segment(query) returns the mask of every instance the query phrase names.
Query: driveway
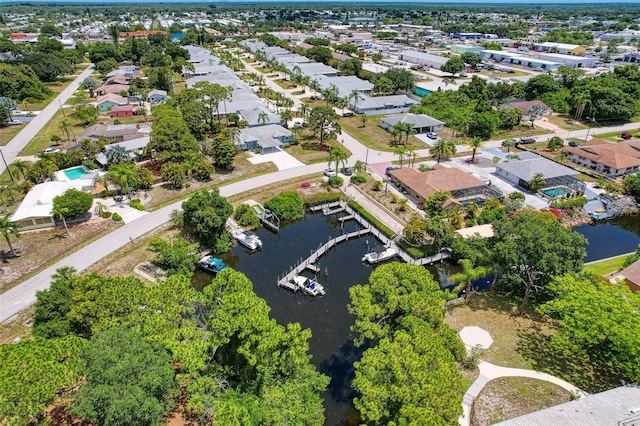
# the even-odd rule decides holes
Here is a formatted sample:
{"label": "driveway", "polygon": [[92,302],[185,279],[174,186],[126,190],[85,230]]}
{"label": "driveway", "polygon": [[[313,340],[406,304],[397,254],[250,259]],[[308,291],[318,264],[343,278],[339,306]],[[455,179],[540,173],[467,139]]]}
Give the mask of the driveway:
{"label": "driveway", "polygon": [[304,164],[291,155],[284,151],[280,150],[276,152],[272,152],[264,154],[257,154],[249,152],[247,153],[251,156],[247,160],[253,164],[260,164],[268,162],[273,162],[279,170],[284,170],[297,167],[304,166]]}

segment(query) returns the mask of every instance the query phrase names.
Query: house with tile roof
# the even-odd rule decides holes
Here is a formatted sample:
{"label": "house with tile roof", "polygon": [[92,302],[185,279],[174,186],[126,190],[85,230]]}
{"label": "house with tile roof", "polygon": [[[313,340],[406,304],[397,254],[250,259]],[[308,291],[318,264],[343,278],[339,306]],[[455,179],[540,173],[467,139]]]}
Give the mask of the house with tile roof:
{"label": "house with tile roof", "polygon": [[522,113],[522,121],[530,121],[531,118],[529,112],[534,105],[539,105],[542,109],[542,115],[547,115],[552,112],[551,108],[543,102],[538,100],[532,101],[519,101],[507,102],[502,105],[503,108],[511,109],[515,108],[519,109]]}
{"label": "house with tile roof", "polygon": [[637,173],[640,169],[640,140],[635,140],[616,143],[611,143],[601,139],[593,139],[584,143],[577,147],[567,147],[563,149],[569,160],[609,177],[616,177],[631,173]]}
{"label": "house with tile roof", "polygon": [[460,205],[466,206],[472,202],[480,204],[489,199],[502,197],[500,193],[489,187],[486,183],[474,176],[458,168],[447,167],[438,163],[432,170],[422,172],[415,168],[402,168],[390,171],[391,181],[404,193],[413,200],[418,207],[422,208],[427,198],[439,191],[449,191],[453,197],[444,205],[445,209]]}
{"label": "house with tile roof", "polygon": [[398,122],[409,123],[413,126],[414,130],[419,134],[431,132],[439,132],[443,130],[445,123],[438,120],[425,114],[404,113],[406,114],[389,115],[384,117],[380,120],[380,127],[381,127],[389,132],[393,131],[394,127]]}

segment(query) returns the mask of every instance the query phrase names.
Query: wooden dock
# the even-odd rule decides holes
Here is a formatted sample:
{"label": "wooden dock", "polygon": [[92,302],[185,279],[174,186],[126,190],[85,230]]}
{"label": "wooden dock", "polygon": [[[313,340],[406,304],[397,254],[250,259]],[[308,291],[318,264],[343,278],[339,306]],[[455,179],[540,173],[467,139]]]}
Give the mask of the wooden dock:
{"label": "wooden dock", "polygon": [[264,212],[258,214],[258,217],[265,227],[275,232],[279,232],[280,219],[273,212],[268,209],[265,209]]}
{"label": "wooden dock", "polygon": [[415,259],[408,254],[395,243],[399,235],[389,238],[367,221],[344,202],[336,202],[328,204],[311,207],[311,211],[315,212],[322,211],[331,214],[343,211],[346,211],[346,215],[339,218],[340,222],[353,219],[359,222],[363,229],[335,237],[322,245],[305,260],[301,262],[288,273],[278,280],[277,285],[295,292],[298,288],[291,282],[294,277],[300,274],[303,270],[308,269],[316,273],[321,269],[315,264],[319,258],[339,243],[368,234],[372,234],[387,247],[395,249],[401,259],[405,262],[411,264],[426,265],[446,259],[451,256],[451,249],[444,249],[439,253],[425,258]]}

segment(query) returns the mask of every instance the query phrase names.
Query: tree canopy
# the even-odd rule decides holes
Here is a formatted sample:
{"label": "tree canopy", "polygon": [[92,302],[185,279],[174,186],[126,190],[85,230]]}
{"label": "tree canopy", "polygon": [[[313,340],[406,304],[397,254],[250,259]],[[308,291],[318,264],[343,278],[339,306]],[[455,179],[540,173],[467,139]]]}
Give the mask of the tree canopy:
{"label": "tree canopy", "polygon": [[88,212],[91,208],[93,201],[93,197],[89,193],[72,188],[70,188],[61,195],[54,197],[53,202],[53,209],[59,212],[64,212],[63,216],[67,218],[77,216]]}
{"label": "tree canopy", "polygon": [[234,210],[224,197],[220,196],[218,188],[214,188],[211,190],[202,190],[194,194],[186,201],[182,203],[183,215],[183,222],[186,231],[201,241],[204,246],[210,248],[217,253],[225,252],[228,248],[230,243],[230,235],[225,229],[225,225],[227,220]]}

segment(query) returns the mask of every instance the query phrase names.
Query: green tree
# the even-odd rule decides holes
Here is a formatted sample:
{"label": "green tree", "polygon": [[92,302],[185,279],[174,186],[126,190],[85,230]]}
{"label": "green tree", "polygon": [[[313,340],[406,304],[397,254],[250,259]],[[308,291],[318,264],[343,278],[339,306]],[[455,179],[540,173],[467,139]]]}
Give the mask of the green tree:
{"label": "green tree", "polygon": [[511,138],[510,138],[506,140],[502,143],[502,144],[503,147],[507,148],[507,153],[509,153],[511,148],[514,148],[516,144],[516,143],[515,139]]}
{"label": "green tree", "polygon": [[543,108],[540,103],[535,103],[529,108],[527,113],[529,117],[529,121],[531,121],[531,127],[534,128],[534,121],[541,118],[541,117],[543,113]]}
{"label": "green tree", "polygon": [[464,52],[460,57],[461,60],[466,64],[468,64],[475,68],[477,64],[481,63],[482,59],[480,56],[472,52]]}
{"label": "green tree", "polygon": [[640,307],[640,298],[638,293],[632,293],[624,282],[613,284],[590,277],[570,275],[557,276],[547,287],[553,298],[538,309],[558,322],[559,329],[552,339],[552,344],[565,353],[576,354],[589,359],[595,364],[603,367],[619,378],[635,382],[640,379],[640,367],[636,361],[640,355],[640,318],[635,314]]}
{"label": "green tree", "polygon": [[328,159],[328,165],[331,166],[331,162],[335,163],[335,170],[340,170],[340,163],[344,166],[346,165],[347,155],[342,149],[338,148],[333,148],[330,153]]}
{"label": "green tree", "polygon": [[444,139],[440,138],[429,149],[429,153],[432,158],[436,159],[438,165],[442,160],[447,161],[456,153],[456,146],[452,141],[448,141]]}
{"label": "green tree", "polygon": [[15,222],[9,221],[9,215],[4,214],[6,215],[0,216],[0,232],[7,242],[12,257],[17,257],[16,253],[9,237],[15,236],[16,238],[20,237],[18,231],[21,226],[19,223]]}
{"label": "green tree", "polygon": [[464,62],[461,58],[456,56],[450,59],[441,66],[440,71],[449,73],[453,76],[458,73],[462,72],[466,67]]}
{"label": "green tree", "polygon": [[63,223],[65,230],[65,235],[63,236],[70,236],[70,235],[66,221],[65,216],[65,214],[68,214],[68,209],[59,207],[57,209],[54,207],[51,212],[55,219],[61,219]]}
{"label": "green tree", "polygon": [[109,166],[125,163],[131,162],[131,158],[128,152],[124,146],[120,145],[115,145],[107,149],[105,153],[107,160]]}
{"label": "green tree", "polygon": [[54,197],[53,202],[53,210],[57,212],[56,214],[61,215],[67,218],[73,217],[84,214],[90,210],[93,202],[93,197],[89,193],[72,188],[70,188],[63,193],[62,195]]}
{"label": "green tree", "polygon": [[118,62],[111,58],[108,58],[97,63],[96,65],[96,69],[100,74],[105,75],[107,74],[118,67]]}
{"label": "green tree", "polygon": [[564,145],[564,141],[561,137],[555,136],[549,140],[547,146],[551,151],[555,152],[561,149]]}
{"label": "green tree", "polygon": [[277,217],[283,220],[292,220],[302,218],[304,211],[304,202],[297,192],[293,191],[286,191],[277,195],[266,202],[264,207],[275,213]]}
{"label": "green tree", "polygon": [[315,133],[319,133],[320,138],[319,141],[320,145],[323,146],[326,138],[335,138],[341,131],[340,125],[338,124],[339,116],[335,112],[331,106],[318,106],[313,107],[307,120],[309,126]]}
{"label": "green tree", "polygon": [[178,189],[183,188],[185,184],[187,179],[185,167],[181,164],[176,163],[172,162],[167,162],[162,165],[161,170],[162,176],[164,180],[170,183],[173,188]]}
{"label": "green tree", "polygon": [[163,161],[171,161],[177,163],[181,163],[185,161],[191,153],[200,153],[200,147],[197,141],[191,133],[181,114],[173,108],[167,105],[162,105],[154,109],[154,125],[150,135],[150,141],[145,149],[147,153],[154,152],[154,157]]}
{"label": "green tree", "polygon": [[62,76],[72,74],[73,70],[67,61],[55,55],[51,54],[36,53],[28,56],[24,56],[21,61],[26,65],[30,66],[39,79],[44,82],[51,82]]}
{"label": "green tree", "polygon": [[529,79],[525,85],[524,90],[524,95],[527,100],[533,100],[540,99],[544,94],[557,92],[560,88],[560,83],[557,82],[553,76],[546,74],[541,74]]}
{"label": "green tree", "polygon": [[24,160],[16,159],[11,164],[15,170],[17,170],[22,176],[23,180],[26,180],[27,176],[27,173],[30,168],[32,163],[28,161]]}
{"label": "green tree", "polygon": [[219,190],[215,188],[210,191],[203,190],[195,193],[186,201],[182,203],[184,227],[186,231],[200,240],[204,246],[210,248],[216,253],[221,253],[228,250],[230,242],[230,235],[225,229],[225,225],[227,220],[233,211],[232,207],[225,198],[219,195]]}
{"label": "green tree", "polygon": [[378,63],[382,61],[383,57],[383,56],[381,53],[377,52],[373,54],[371,58],[374,63]]}
{"label": "green tree", "polygon": [[471,163],[475,163],[475,156],[478,149],[482,149],[484,148],[484,144],[483,140],[479,137],[475,137],[471,138],[471,139],[468,143],[472,150],[472,154]]}
{"label": "green tree", "polygon": [[241,204],[236,207],[234,214],[234,218],[240,226],[244,227],[257,228],[261,226],[261,222],[253,208],[247,204]]}
{"label": "green tree", "polygon": [[0,359],[2,359],[2,374],[0,374],[0,416],[6,424],[24,425],[37,423],[43,425],[46,410],[54,401],[55,395],[67,395],[69,391],[80,384],[80,375],[78,371],[79,355],[84,345],[84,340],[74,336],[70,336],[62,339],[43,339],[38,337],[24,340],[16,344],[6,344],[0,345]]}
{"label": "green tree", "polygon": [[383,95],[390,94],[394,92],[394,85],[392,81],[387,77],[383,75],[378,76],[374,82],[374,90],[375,92]]}
{"label": "green tree", "polygon": [[451,275],[448,280],[450,282],[456,282],[459,284],[453,289],[453,293],[458,293],[465,288],[464,297],[465,304],[469,296],[473,294],[474,290],[473,286],[473,282],[483,278],[487,276],[489,272],[484,266],[476,266],[468,259],[461,259],[457,262],[462,268],[461,272]]}
{"label": "green tree", "polygon": [[146,342],[142,334],[122,328],[114,328],[95,335],[83,350],[81,371],[87,382],[76,394],[70,413],[81,417],[85,420],[97,425],[112,426],[127,424],[138,424],[157,425],[162,423],[163,416],[173,408],[177,387],[171,360],[167,352]]}
{"label": "green tree", "polygon": [[531,180],[530,179],[527,183],[528,189],[534,194],[538,192],[546,183],[546,181],[541,173],[535,173]]}
{"label": "green tree", "polygon": [[184,238],[178,237],[171,240],[166,240],[159,237],[153,237],[149,243],[149,250],[158,254],[154,262],[165,270],[168,276],[175,275],[181,275],[187,277],[191,277],[195,270],[195,266],[200,257],[198,250],[199,244],[190,242]]}
{"label": "green tree", "polygon": [[586,253],[584,247],[586,240],[583,236],[567,229],[551,213],[525,210],[516,214],[511,218],[498,221],[494,223],[494,245],[492,249],[493,255],[498,261],[499,268],[502,272],[497,281],[497,285],[504,290],[518,291],[522,296],[522,302],[518,311],[523,312],[531,295],[531,291],[544,292],[547,285],[554,276],[581,271],[582,265],[582,260]]}

